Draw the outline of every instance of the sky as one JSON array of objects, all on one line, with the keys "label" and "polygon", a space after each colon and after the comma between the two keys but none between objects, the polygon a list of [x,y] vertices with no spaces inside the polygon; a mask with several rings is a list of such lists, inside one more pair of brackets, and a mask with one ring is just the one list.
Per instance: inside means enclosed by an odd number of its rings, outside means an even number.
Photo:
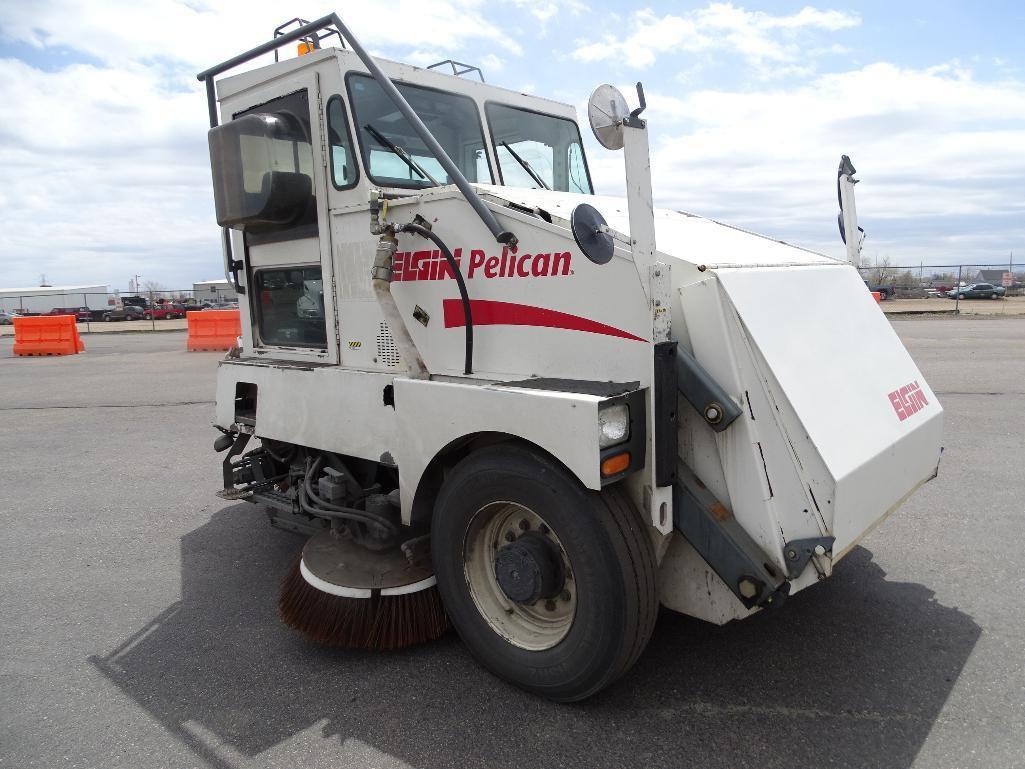
[{"label": "sky", "polygon": [[[606,4],[581,0],[396,0],[338,6],[345,21],[375,55],[423,66],[448,57],[480,65],[489,83],[574,104],[586,125],[586,100],[596,86],[609,81],[635,101],[634,82],[643,82],[647,98],[655,201],[658,206],[697,213],[842,258],[844,251],[836,229],[836,169],[842,153],[858,168],[857,207],[867,237],[862,257],[895,265],[1007,263],[1010,253],[1025,264],[1025,11],[1021,2],[696,2]],[[37,286],[43,274],[51,285],[102,284],[125,288],[134,274],[173,290],[222,275],[219,239],[213,213],[204,92],[194,73],[269,39],[275,26],[293,16],[316,18],[332,10],[318,3],[209,0],[105,0],[101,2],[36,1],[0,5],[0,287]],[[588,158],[597,193],[623,196],[623,155],[601,148],[582,124]]]}]

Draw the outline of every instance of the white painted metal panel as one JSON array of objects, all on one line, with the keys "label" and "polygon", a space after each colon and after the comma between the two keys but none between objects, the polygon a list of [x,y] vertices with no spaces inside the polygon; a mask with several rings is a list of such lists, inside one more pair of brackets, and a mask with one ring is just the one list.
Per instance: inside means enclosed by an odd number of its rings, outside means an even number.
[{"label": "white painted metal panel", "polygon": [[[733,266],[813,264],[833,265],[840,263],[832,258],[766,237],[695,215],[659,208],[654,209],[656,238],[658,251],[694,265],[717,266]],[[510,201],[529,208],[539,207],[567,221],[574,207],[583,202],[592,205],[602,213],[611,228],[628,239],[630,231],[627,199],[607,196],[591,196],[542,190],[474,185],[478,190],[495,199]]]},{"label": "white painted metal panel", "polygon": [[408,515],[416,489],[429,462],[443,449],[457,439],[479,432],[494,431],[516,436],[535,444],[559,459],[587,488],[601,489],[597,418],[599,397],[574,393],[461,384],[425,380],[395,379],[395,399],[399,437],[393,452],[399,466],[403,514]]},{"label": "white painted metal panel", "polygon": [[383,389],[392,383],[391,375],[351,371],[335,366],[323,365],[304,367],[296,363],[280,366],[268,361],[249,363],[227,360],[220,363],[217,375],[216,423],[224,427],[234,423],[235,386],[238,381],[257,384],[256,435],[377,461],[383,453],[396,443],[395,409],[384,405]]},{"label": "white painted metal panel", "polygon": [[[798,423],[802,431],[792,439],[811,442],[836,486],[835,499],[817,501],[833,504],[832,524],[836,553],[849,547],[911,491],[934,474],[939,457],[943,412],[933,392],[866,289],[855,269],[842,265],[826,267],[810,266],[779,270],[760,268],[720,270],[716,275],[761,358],[764,377],[774,402],[793,416],[792,431]],[[913,382],[921,388],[923,405],[903,419],[890,396]]]}]

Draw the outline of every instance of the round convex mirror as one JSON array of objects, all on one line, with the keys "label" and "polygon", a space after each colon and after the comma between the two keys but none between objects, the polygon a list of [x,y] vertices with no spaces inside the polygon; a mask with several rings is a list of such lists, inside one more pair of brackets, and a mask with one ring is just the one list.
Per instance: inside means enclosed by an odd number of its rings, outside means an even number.
[{"label": "round convex mirror", "polygon": [[625,99],[621,92],[611,85],[605,84],[595,89],[588,102],[588,117],[593,133],[600,144],[607,149],[614,150],[622,149],[624,144],[623,133],[623,120],[628,117],[630,112]]},{"label": "round convex mirror", "polygon": [[614,252],[614,241],[606,222],[599,211],[589,204],[578,204],[571,213],[571,230],[578,246],[587,258],[598,265],[604,264],[611,260]]}]

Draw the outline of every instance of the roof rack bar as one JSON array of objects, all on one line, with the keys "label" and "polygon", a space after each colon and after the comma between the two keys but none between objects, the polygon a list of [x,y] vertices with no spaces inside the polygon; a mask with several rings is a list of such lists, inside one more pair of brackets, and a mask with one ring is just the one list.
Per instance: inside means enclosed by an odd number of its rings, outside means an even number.
[{"label": "roof rack bar", "polygon": [[473,72],[476,72],[483,84],[485,81],[482,71],[479,67],[456,61],[447,59],[428,66],[427,69],[434,69],[446,65],[450,65],[452,70],[452,75],[459,76]]},{"label": "roof rack bar", "polygon": [[[342,48],[346,48],[345,41],[337,29],[332,28],[328,28],[324,33],[311,35],[306,38],[312,45],[316,49],[321,48],[321,41],[333,35],[338,37],[341,44]],[[309,21],[300,17],[296,17],[280,25],[274,30],[273,37],[276,38],[285,34],[285,30],[293,24],[299,24],[300,26],[309,25]],[[279,61],[279,51],[275,49],[274,54],[275,62]]]},{"label": "roof rack bar", "polygon": [[435,157],[464,197],[498,242],[513,247],[517,244],[517,237],[510,231],[503,230],[493,213],[483,202],[456,165],[389,78],[384,74],[336,13],[333,13],[286,33],[248,51],[199,73],[196,78],[207,83],[208,108],[210,113],[211,127],[217,127],[217,113],[214,89],[211,81],[215,76],[260,56],[271,52],[290,42],[306,37],[326,27],[334,27],[342,39],[347,42],[394,105],[409,122],[420,138]]}]

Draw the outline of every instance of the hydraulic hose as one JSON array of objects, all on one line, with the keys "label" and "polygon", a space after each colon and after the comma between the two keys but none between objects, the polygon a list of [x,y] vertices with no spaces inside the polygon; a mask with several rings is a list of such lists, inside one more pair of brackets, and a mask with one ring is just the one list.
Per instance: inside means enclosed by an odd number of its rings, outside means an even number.
[{"label": "hydraulic hose", "polygon": [[465,321],[465,339],[464,374],[468,375],[473,373],[473,327],[471,306],[465,282],[458,264],[447,246],[432,230],[414,223],[410,223],[401,227],[399,231],[417,234],[432,241],[439,249],[451,268],[459,290]]},{"label": "hydraulic hose", "polygon": [[384,529],[394,536],[398,533],[398,529],[394,522],[385,517],[364,510],[331,504],[321,498],[313,488],[313,479],[319,472],[323,464],[323,456],[319,456],[310,466],[305,476],[300,492],[300,507],[311,514],[329,518],[337,518],[375,525]]}]

